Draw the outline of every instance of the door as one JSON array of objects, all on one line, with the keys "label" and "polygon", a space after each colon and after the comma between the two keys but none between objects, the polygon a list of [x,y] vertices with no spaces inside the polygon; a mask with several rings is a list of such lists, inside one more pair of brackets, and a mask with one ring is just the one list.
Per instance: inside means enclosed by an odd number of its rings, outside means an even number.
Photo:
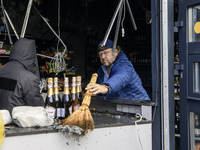
[{"label": "door", "polygon": [[185,149],[190,150],[200,149],[200,0],[179,0],[179,22],[183,25],[179,30],[179,54],[180,68],[182,68],[180,71],[180,129],[180,150]]}]

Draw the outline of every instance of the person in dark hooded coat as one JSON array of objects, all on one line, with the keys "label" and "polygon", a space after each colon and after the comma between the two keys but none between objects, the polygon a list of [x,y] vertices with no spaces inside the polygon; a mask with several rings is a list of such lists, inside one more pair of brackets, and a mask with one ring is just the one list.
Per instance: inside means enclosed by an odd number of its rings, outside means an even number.
[{"label": "person in dark hooded coat", "polygon": [[11,114],[13,107],[18,106],[44,106],[44,101],[40,93],[39,83],[40,83],[39,77],[34,74],[36,73],[35,66],[36,54],[35,41],[33,40],[28,39],[24,38],[20,38],[14,45],[11,51],[9,59],[9,60],[10,61],[0,68],[0,109],[8,109]]}]

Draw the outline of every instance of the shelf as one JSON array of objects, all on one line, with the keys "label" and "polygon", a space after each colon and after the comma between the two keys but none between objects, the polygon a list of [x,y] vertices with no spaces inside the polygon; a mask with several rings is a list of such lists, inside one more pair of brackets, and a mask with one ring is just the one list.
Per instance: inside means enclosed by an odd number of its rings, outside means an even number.
[{"label": "shelf", "polygon": [[179,64],[179,62],[174,62],[174,64]]},{"label": "shelf", "polygon": [[69,60],[74,60],[76,58],[72,57],[74,58],[68,57],[64,57],[64,59]]},{"label": "shelf", "polygon": [[[23,36],[26,38],[31,38],[31,35],[27,34]],[[10,33],[11,38],[12,37],[16,37],[17,36],[13,33]],[[8,36],[8,33],[2,32],[1,31],[1,35],[5,35]],[[20,33],[16,33],[19,35],[20,35]]]},{"label": "shelf", "polygon": [[1,59],[3,57],[9,57],[11,55],[7,54],[0,54]]},{"label": "shelf", "polygon": [[175,134],[175,137],[180,137],[180,134]]},{"label": "shelf", "polygon": [[150,42],[136,42],[132,43],[124,43],[124,45],[147,45],[152,43]]},{"label": "shelf", "polygon": [[142,64],[138,63],[133,63],[134,66],[140,66],[151,65],[150,63],[140,63]]},{"label": "shelf", "polygon": [[181,99],[179,98],[174,98],[175,101],[179,101]]},{"label": "shelf", "polygon": [[200,140],[200,137],[195,137],[195,140]]},{"label": "shelf", "polygon": [[[73,58],[69,57],[68,57],[64,57],[65,60],[75,60],[74,56]],[[38,55],[39,58],[40,56],[42,60],[48,59],[50,59],[43,56]],[[47,55],[45,56],[54,58],[56,56],[53,56],[49,55],[51,56]]]},{"label": "shelf", "polygon": [[64,73],[67,75],[75,75],[75,72],[66,72],[68,73]]}]

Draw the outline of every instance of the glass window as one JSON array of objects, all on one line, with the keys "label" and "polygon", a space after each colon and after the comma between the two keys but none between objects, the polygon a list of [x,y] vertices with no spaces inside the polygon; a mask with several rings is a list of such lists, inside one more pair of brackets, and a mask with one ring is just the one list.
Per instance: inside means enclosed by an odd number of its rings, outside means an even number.
[{"label": "glass window", "polygon": [[188,17],[189,33],[188,31],[189,35],[188,33],[189,37],[189,42],[193,42],[200,41],[200,5],[195,5],[197,6],[190,7],[188,10]]},{"label": "glass window", "polygon": [[194,92],[196,93],[200,93],[200,63],[199,62],[195,62],[194,65]]},{"label": "glass window", "polygon": [[189,55],[188,58],[188,96],[191,98],[195,98],[195,99],[200,101],[200,55]]},{"label": "glass window", "polygon": [[191,141],[191,150],[198,149],[200,149],[200,114],[198,113],[190,112],[190,133],[191,139],[190,137]]}]

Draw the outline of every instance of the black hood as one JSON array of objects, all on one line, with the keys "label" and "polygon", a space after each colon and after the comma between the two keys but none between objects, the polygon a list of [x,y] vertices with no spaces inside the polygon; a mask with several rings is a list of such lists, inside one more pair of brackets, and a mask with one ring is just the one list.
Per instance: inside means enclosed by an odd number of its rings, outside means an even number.
[{"label": "black hood", "polygon": [[11,51],[9,59],[11,61],[17,61],[21,63],[25,68],[35,74],[36,73],[35,66],[36,54],[35,41],[33,40],[28,39],[24,38],[21,38],[17,41],[16,41]]}]

